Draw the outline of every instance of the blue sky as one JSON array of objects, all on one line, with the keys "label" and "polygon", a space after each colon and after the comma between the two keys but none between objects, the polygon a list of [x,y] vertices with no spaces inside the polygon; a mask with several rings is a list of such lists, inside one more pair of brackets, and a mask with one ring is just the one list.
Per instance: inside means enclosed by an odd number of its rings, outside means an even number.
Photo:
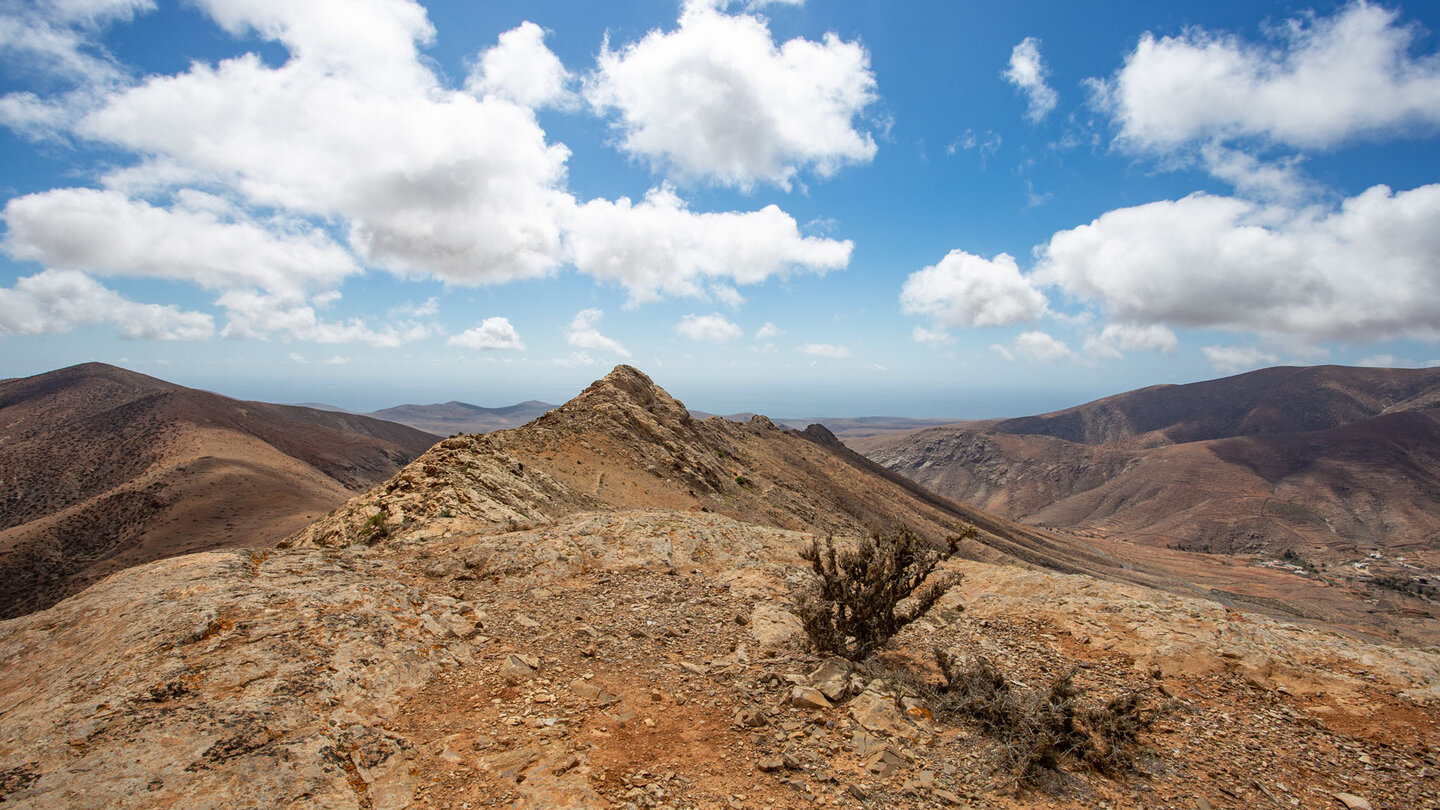
[{"label": "blue sky", "polygon": [[793,415],[995,416],[1044,411],[1150,384],[1199,380],[1274,364],[1434,365],[1440,358],[1440,8],[1433,3],[829,2],[428,2],[405,0],[0,0],[0,376],[23,376],[94,359],[248,399],[328,402],[357,409],[456,399],[494,406],[529,398],[563,401],[619,361],[636,365],[695,408]]}]

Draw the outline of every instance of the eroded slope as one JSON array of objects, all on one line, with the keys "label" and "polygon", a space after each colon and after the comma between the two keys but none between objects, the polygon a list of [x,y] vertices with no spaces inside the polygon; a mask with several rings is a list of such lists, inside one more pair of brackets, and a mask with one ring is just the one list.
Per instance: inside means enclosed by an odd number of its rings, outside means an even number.
[{"label": "eroded slope", "polygon": [[0,616],[13,616],[48,605],[123,567],[169,555],[209,548],[268,545],[304,526],[350,496],[388,478],[436,440],[433,436],[399,425],[354,415],[236,400],[186,388],[102,364],[88,364],[30,378],[0,382],[0,608]]}]

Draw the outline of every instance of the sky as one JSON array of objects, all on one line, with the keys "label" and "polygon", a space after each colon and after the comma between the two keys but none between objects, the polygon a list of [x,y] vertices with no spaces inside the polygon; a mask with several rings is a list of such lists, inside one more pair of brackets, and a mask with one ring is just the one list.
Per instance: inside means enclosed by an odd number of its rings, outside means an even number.
[{"label": "sky", "polygon": [[357,410],[455,399],[492,407],[529,399],[563,402],[618,363],[635,365],[694,409],[774,415],[984,417],[1045,412],[1147,385],[1190,382],[1277,365],[1440,366],[1440,4],[1336,2],[961,2],[957,0],[636,0],[625,3],[491,0],[0,0],[0,378],[96,360],[244,399],[328,403]]}]

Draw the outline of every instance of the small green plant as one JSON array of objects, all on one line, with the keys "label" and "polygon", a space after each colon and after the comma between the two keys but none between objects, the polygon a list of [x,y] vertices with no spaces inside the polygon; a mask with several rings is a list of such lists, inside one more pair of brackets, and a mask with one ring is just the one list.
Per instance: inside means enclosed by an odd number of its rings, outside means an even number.
[{"label": "small green plant", "polygon": [[753,489],[753,483],[747,478],[742,475],[736,475],[735,480],[736,484],[747,489]]},{"label": "small green plant", "polygon": [[387,512],[382,509],[367,519],[361,527],[360,534],[365,542],[374,543],[383,539],[389,535],[388,516]]},{"label": "small green plant", "polygon": [[[937,550],[904,526],[894,533],[877,533],[848,549],[837,550],[833,536],[826,539],[823,547],[817,540],[802,548],[799,555],[809,563],[818,580],[799,596],[799,614],[812,646],[819,652],[834,654],[858,663],[884,646],[904,626],[924,615],[948,590],[960,581],[959,575],[942,575],[920,590],[940,562],[956,553],[961,537],[974,537],[974,527],[967,527],[962,535],[950,539],[948,551]],[[899,607],[908,600],[907,610]]]}]

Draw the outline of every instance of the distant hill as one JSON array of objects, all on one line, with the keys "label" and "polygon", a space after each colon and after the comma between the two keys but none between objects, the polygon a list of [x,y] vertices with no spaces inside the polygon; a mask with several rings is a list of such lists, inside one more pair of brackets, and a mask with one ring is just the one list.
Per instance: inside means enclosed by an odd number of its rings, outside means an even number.
[{"label": "distant hill", "polygon": [[322,411],[346,413],[356,413],[348,409],[326,403],[308,402],[303,402],[294,404],[298,407],[304,407]]},{"label": "distant hill", "polygon": [[110,572],[145,561],[193,550],[273,543],[361,490],[383,481],[439,438],[405,426],[353,414],[237,400],[184,387],[108,365],[91,363],[28,378],[0,381],[0,551],[0,617],[17,615],[49,605]]},{"label": "distant hill", "polygon": [[[777,426],[801,430],[812,424],[821,424],[851,448],[865,447],[865,442],[878,439],[892,439],[899,434],[945,425],[955,424],[958,420],[939,418],[919,418],[880,416],[863,417],[776,417],[772,420]],[[757,414],[750,412],[722,415],[728,421],[745,422]],[[714,415],[707,412],[691,409],[690,414],[697,419],[704,419]]]},{"label": "distant hill", "polygon": [[462,433],[486,433],[520,426],[555,408],[552,404],[532,400],[505,407],[489,408],[456,401],[441,404],[421,405],[407,404],[372,412],[368,416],[402,424],[437,435],[446,436]]},{"label": "distant hill", "polygon": [[1152,545],[1230,553],[1296,554],[1329,558],[1377,548],[1440,556],[1440,370],[1326,367],[1272,368],[1212,381],[1146,388],[1045,415],[920,431],[867,451],[870,458],[944,495],[1028,523],[1058,527],[1099,529]]}]

